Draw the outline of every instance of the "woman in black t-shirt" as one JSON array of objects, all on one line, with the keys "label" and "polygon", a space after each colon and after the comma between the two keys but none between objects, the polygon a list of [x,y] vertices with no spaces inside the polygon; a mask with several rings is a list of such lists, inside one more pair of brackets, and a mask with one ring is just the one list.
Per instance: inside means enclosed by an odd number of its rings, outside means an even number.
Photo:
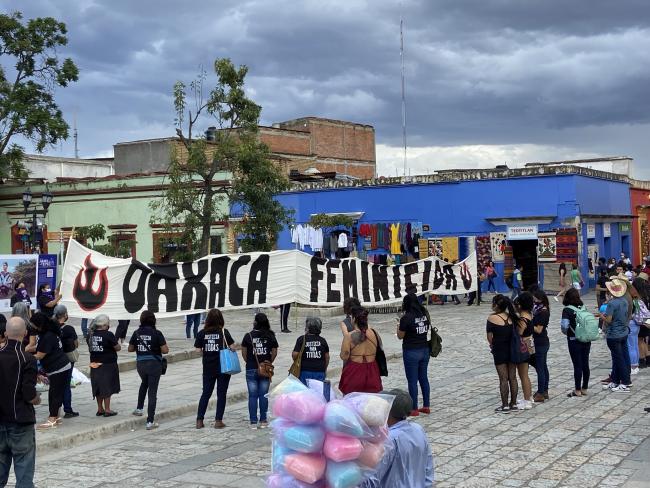
[{"label": "woman in black t-shirt", "polygon": [[92,321],[88,328],[89,333],[87,339],[90,355],[90,369],[91,388],[98,407],[96,416],[110,417],[118,414],[110,409],[111,396],[120,392],[120,383],[119,370],[117,362],[117,352],[122,348],[114,334],[109,331],[111,321],[107,315],[101,314]]},{"label": "woman in black t-shirt", "polygon": [[[523,292],[516,298],[514,303],[519,315],[519,320],[517,323],[518,332],[521,337],[527,344],[532,341],[533,329],[532,325],[534,301],[532,294],[529,292]],[[526,410],[531,409],[533,405],[532,396],[532,387],[528,371],[529,367],[528,360],[516,364],[517,373],[520,379],[524,396],[524,400],[518,403],[518,408]]]},{"label": "woman in black t-shirt", "polygon": [[59,411],[63,403],[65,384],[69,379],[70,363],[62,348],[60,337],[60,325],[41,312],[36,312],[31,319],[38,333],[38,337],[35,356],[40,362],[42,369],[46,372],[49,383],[48,400],[49,416],[46,422],[36,427],[40,429],[49,429],[59,424],[62,420],[59,416]]},{"label": "woman in black t-shirt", "polygon": [[224,328],[224,317],[218,309],[211,309],[207,314],[204,324],[204,328],[197,333],[194,346],[202,355],[203,375],[203,388],[198,407],[196,425],[196,429],[204,428],[204,418],[208,405],[216,384],[217,402],[214,428],[219,429],[224,428],[223,417],[225,411],[227,392],[231,375],[221,373],[220,356],[220,350],[228,348],[235,350],[236,346],[233,339],[228,330]]},{"label": "woman in black t-shirt", "polygon": [[[416,416],[420,413],[430,414],[430,387],[428,377],[428,367],[430,352],[428,341],[428,335],[430,327],[429,319],[426,311],[420,303],[418,297],[413,293],[409,293],[403,298],[402,310],[405,314],[401,317],[397,331],[397,337],[402,340],[403,360],[409,392],[412,400],[412,407],[411,416]],[[418,382],[422,391],[423,407],[418,410]]]},{"label": "woman in black t-shirt", "polygon": [[53,318],[60,326],[61,334],[60,336],[63,350],[71,364],[71,369],[67,372],[68,378],[65,384],[63,400],[64,418],[73,418],[79,416],[78,412],[74,411],[71,403],[72,399],[71,382],[74,365],[78,358],[78,338],[75,330],[73,326],[66,324],[68,318],[67,309],[63,304],[58,304],[54,309],[53,314]]},{"label": "woman in black t-shirt", "polygon": [[306,321],[305,334],[297,339],[292,354],[293,360],[296,360],[302,351],[300,374],[299,380],[306,385],[308,379],[312,379],[324,381],[326,377],[326,371],[329,364],[329,347],[327,342],[324,338],[320,336],[322,329],[322,322],[320,318],[314,317],[308,317]]},{"label": "woman in black t-shirt", "polygon": [[141,313],[139,327],[133,334],[129,342],[128,352],[136,352],[136,368],[141,379],[136,408],[133,412],[133,416],[142,416],[143,412],[145,397],[148,397],[147,419],[146,430],[156,429],[159,425],[154,421],[157,402],[157,393],[162,372],[162,355],[169,353],[169,348],[163,335],[156,327],[156,318],[153,312],[146,310]]},{"label": "woman in black t-shirt", "polygon": [[270,378],[260,375],[258,371],[259,365],[265,362],[273,363],[277,355],[278,344],[275,334],[271,329],[269,321],[266,315],[262,313],[257,313],[254,319],[253,330],[245,335],[242,341],[241,353],[246,365],[246,379],[249,398],[248,405],[251,428],[258,429],[258,404],[259,406],[259,427],[264,428],[268,426],[267,418],[268,404],[267,394],[270,386]]},{"label": "woman in black t-shirt", "polygon": [[534,304],[532,324],[533,328],[533,337],[535,348],[535,361],[533,364],[537,372],[538,388],[533,397],[534,403],[543,403],[545,399],[549,398],[548,394],[549,380],[549,371],[547,363],[547,356],[550,346],[547,330],[550,317],[550,306],[548,298],[545,292],[540,289],[533,291]]}]

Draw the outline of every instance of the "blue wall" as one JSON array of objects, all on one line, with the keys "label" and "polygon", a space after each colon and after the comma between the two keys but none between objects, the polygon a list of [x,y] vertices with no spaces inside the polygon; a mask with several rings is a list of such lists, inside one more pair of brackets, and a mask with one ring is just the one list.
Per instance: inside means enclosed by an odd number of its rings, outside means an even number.
[{"label": "blue wall", "polygon": [[[491,218],[541,217],[555,216],[551,224],[539,226],[540,231],[563,227],[562,220],[580,215],[630,215],[629,184],[576,175],[544,176],[478,180],[431,184],[413,184],[314,190],[281,194],[277,199],[286,207],[295,209],[296,223],[306,223],[312,214],[325,213],[365,212],[359,223],[419,221],[431,227],[423,237],[486,235],[490,232],[505,231],[505,227],[492,226],[486,219]],[[603,257],[616,256],[622,251],[618,223],[611,223],[612,235],[607,250],[602,235],[602,225],[597,224],[596,241]],[[290,233],[286,228],[279,237],[278,249],[291,249],[295,247],[291,242]],[[583,226],[583,276],[587,277],[587,247],[586,226]],[[503,277],[502,268],[498,273]]]}]

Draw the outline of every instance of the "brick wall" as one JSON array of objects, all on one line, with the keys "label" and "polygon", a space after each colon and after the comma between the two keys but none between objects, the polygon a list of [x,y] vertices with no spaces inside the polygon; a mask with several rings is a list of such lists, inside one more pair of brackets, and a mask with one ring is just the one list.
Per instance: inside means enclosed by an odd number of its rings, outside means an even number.
[{"label": "brick wall", "polygon": [[311,155],[310,142],[310,137],[307,133],[263,127],[260,130],[260,140],[269,147],[271,152],[276,153],[298,155]]}]

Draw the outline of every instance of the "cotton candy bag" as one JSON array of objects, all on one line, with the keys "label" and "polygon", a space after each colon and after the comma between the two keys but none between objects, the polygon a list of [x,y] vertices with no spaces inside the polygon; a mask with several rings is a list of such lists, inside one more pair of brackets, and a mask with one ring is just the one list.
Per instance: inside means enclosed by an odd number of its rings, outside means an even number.
[{"label": "cotton candy bag", "polygon": [[363,393],[350,393],[344,397],[344,401],[353,407],[365,424],[370,427],[378,427],[385,426],[391,409],[394,396],[390,395]]},{"label": "cotton candy bag", "polygon": [[325,428],[327,432],[342,436],[361,438],[372,433],[370,429],[363,421],[356,412],[353,406],[343,400],[334,400],[327,404],[325,409],[324,420]]},{"label": "cotton candy bag", "polygon": [[313,424],[321,421],[323,417],[326,404],[325,399],[317,393],[310,390],[304,390],[285,393],[277,395],[272,402],[272,414],[276,417],[281,417],[299,424]]}]

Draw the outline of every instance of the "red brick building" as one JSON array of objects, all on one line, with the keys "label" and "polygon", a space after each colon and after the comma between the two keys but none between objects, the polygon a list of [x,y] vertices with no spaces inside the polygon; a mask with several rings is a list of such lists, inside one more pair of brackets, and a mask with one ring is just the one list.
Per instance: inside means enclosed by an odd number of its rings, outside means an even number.
[{"label": "red brick building", "polygon": [[[260,126],[259,131],[260,138],[270,149],[273,159],[289,174],[292,169],[301,173],[310,168],[315,168],[322,172],[331,172],[363,179],[375,177],[376,164],[374,128],[370,125],[313,117],[305,117],[275,124],[271,127]],[[166,171],[170,162],[171,147],[181,143],[177,138],[163,138],[119,143],[114,146],[114,164],[116,174],[145,173],[155,171]]]}]

